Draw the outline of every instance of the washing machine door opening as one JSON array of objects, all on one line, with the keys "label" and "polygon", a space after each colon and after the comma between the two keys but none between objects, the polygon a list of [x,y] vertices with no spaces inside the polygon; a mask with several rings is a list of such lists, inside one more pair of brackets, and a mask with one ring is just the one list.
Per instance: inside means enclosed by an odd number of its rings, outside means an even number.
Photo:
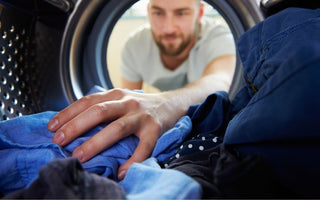
[{"label": "washing machine door opening", "polygon": [[[124,18],[128,17],[128,10],[132,11],[135,6],[144,1],[130,0],[119,1],[115,0],[105,1],[93,1],[85,0],[78,2],[66,26],[60,56],[60,66],[62,81],[64,92],[70,103],[82,97],[90,90],[93,85],[99,85],[106,89],[110,89],[114,87],[118,87],[115,77],[116,73],[112,66],[117,64],[112,64],[111,60],[120,55],[121,44],[115,45],[113,38],[118,35],[116,34],[119,24]],[[248,0],[243,1],[223,0],[205,0],[208,8],[212,7],[212,12],[217,14],[230,29],[234,37],[235,43],[242,34],[247,30],[263,19],[262,15],[260,12],[258,4],[254,1]],[[231,99],[241,85],[242,79],[242,67],[238,55],[237,60],[236,69],[232,85],[229,92]],[[119,50],[111,49],[115,47]],[[123,42],[126,39],[122,38]],[[209,13],[213,16],[215,14]]]}]

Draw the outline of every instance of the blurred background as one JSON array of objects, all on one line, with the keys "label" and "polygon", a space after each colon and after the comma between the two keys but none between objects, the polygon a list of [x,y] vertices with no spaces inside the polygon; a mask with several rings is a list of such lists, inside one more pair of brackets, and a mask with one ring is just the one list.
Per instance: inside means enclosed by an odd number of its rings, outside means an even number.
[{"label": "blurred background", "polygon": [[[107,59],[108,68],[111,80],[115,88],[116,87],[120,87],[120,62],[121,50],[128,35],[138,27],[144,24],[148,23],[147,16],[147,6],[148,0],[141,0],[136,3],[129,9],[123,14],[116,24],[112,32],[109,42],[108,50],[106,59]],[[220,14],[211,6],[205,2],[205,16],[225,25],[227,28],[228,26],[226,22]],[[144,92],[159,92],[158,89],[144,83],[143,88]]]}]

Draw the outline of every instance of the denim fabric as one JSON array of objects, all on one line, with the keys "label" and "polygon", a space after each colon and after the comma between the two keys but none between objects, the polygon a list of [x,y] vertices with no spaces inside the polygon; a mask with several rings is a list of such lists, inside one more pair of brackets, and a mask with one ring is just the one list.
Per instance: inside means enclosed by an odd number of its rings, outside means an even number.
[{"label": "denim fabric", "polygon": [[320,110],[320,78],[320,9],[312,10],[297,8],[289,8],[267,19],[253,28],[239,39],[238,48],[244,67],[244,72],[247,83],[247,91],[252,97],[248,103],[229,123],[224,139],[224,143],[235,148],[243,156],[255,154],[260,154],[273,168],[276,178],[286,187],[305,197],[311,197],[319,195],[317,182],[320,178],[320,149],[319,145],[320,139],[320,125],[318,121]]},{"label": "denim fabric", "polygon": [[216,92],[216,93],[209,95],[203,103],[196,105],[190,107],[187,114],[191,118],[192,122],[192,128],[193,136],[202,133],[209,132],[214,133],[218,135],[224,134],[226,125],[228,121],[226,114],[230,104],[227,92],[221,91]]},{"label": "denim fabric", "polygon": [[200,199],[202,195],[202,190],[200,184],[193,179],[183,173],[176,170],[168,169],[161,169],[157,162],[156,158],[150,158],[142,163],[134,163],[129,169],[124,180],[120,182],[120,184],[126,192],[126,199],[130,200],[151,199]]},{"label": "denim fabric", "polygon": [[[40,167],[53,160],[59,158],[63,158],[70,157],[74,149],[88,139],[93,135],[103,128],[103,126],[97,126],[72,142],[63,148],[57,145],[52,143],[52,138],[53,134],[47,130],[47,123],[57,112],[46,112],[37,114],[21,117],[6,121],[0,123],[0,163],[0,184],[1,192],[6,194],[15,190],[25,188],[37,178]],[[87,171],[117,180],[116,176],[118,167],[126,161],[133,153],[139,141],[136,136],[130,136],[120,141],[107,150],[101,153],[83,164],[83,168]],[[155,149],[152,155],[156,157],[160,161],[168,156],[171,156],[180,145],[180,141],[190,133],[191,127],[191,121],[187,116],[177,122],[176,126],[164,134],[158,141]]]}]

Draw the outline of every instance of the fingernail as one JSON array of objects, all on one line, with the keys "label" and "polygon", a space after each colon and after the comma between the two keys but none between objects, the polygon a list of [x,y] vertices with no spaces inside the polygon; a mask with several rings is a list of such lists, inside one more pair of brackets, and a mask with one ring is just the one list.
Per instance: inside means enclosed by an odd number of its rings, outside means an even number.
[{"label": "fingernail", "polygon": [[65,137],[64,133],[62,131],[58,131],[54,137],[53,139],[54,143],[59,144],[57,145],[62,145],[63,142]]},{"label": "fingernail", "polygon": [[123,180],[126,174],[126,172],[127,171],[123,170],[119,172],[118,177],[119,180]]},{"label": "fingernail", "polygon": [[58,125],[58,120],[54,118],[55,119],[50,120],[49,124],[48,125],[48,129],[50,130],[54,130]]},{"label": "fingernail", "polygon": [[81,161],[82,161],[83,157],[83,151],[81,150],[77,150],[73,152],[73,156],[77,158]]}]

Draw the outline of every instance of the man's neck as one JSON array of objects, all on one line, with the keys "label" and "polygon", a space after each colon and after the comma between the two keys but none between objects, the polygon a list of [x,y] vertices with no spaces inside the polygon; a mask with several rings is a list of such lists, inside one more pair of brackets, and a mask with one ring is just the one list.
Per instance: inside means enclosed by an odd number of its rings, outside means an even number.
[{"label": "man's neck", "polygon": [[161,54],[161,59],[164,66],[166,68],[173,71],[179,67],[188,57],[188,55],[184,56],[185,57],[179,56],[168,56]]}]

